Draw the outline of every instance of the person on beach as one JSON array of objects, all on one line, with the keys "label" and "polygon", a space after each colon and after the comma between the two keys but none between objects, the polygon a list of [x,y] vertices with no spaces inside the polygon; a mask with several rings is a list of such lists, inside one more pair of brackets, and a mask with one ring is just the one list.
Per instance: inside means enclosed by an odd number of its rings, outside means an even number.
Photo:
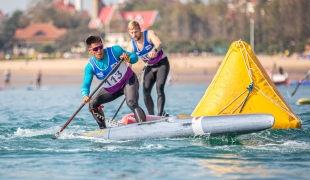
[{"label": "person on beach", "polygon": [[10,87],[11,83],[10,85],[11,73],[10,69],[6,69],[8,70],[4,71],[4,86],[5,88]]},{"label": "person on beach", "polygon": [[162,44],[159,38],[153,30],[149,30],[141,31],[140,24],[136,21],[130,21],[127,27],[129,34],[132,38],[127,48],[128,52],[135,52],[139,58],[148,64],[145,70],[143,78],[143,87],[144,101],[148,111],[149,115],[154,115],[154,104],[153,100],[151,96],[151,92],[154,85],[156,82],[157,98],[157,102],[158,116],[168,116],[164,109],[165,101],[166,99],[164,89],[165,85],[170,69],[170,65],[167,57],[164,53]]},{"label": "person on beach", "polygon": [[37,88],[40,88],[41,86],[42,75],[42,71],[40,69],[37,74],[36,84]]},{"label": "person on beach", "polygon": [[[84,80],[81,88],[81,92],[83,99],[83,103],[85,104],[89,102],[89,109],[98,124],[100,129],[106,128],[105,117],[101,107],[102,104],[110,102],[114,100],[124,94],[125,94],[127,107],[128,106],[134,114],[137,122],[142,122],[146,121],[146,116],[143,110],[138,103],[139,94],[138,93],[139,85],[137,77],[133,70],[129,67],[127,63],[133,64],[138,61],[138,57],[133,53],[125,51],[124,49],[117,45],[110,47],[104,48],[101,37],[92,35],[86,39],[86,43],[88,47],[88,51],[92,56],[86,66],[84,70]],[[105,79],[109,73],[113,70],[113,67],[122,59],[124,60],[116,70],[110,75],[102,86],[98,93],[96,93],[91,99],[89,96],[90,88],[94,75],[97,79],[101,80]]]}]

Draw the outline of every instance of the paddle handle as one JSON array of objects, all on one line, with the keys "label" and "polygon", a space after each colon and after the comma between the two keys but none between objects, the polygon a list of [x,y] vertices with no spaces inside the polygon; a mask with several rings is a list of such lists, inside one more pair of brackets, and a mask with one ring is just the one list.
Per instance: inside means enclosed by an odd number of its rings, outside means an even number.
[{"label": "paddle handle", "polygon": [[[96,92],[105,82],[109,77],[120,65],[123,61],[125,59],[121,59],[116,65],[107,75],[96,88],[90,95],[89,97],[91,98]],[[63,126],[60,131],[55,134],[52,138],[52,139],[56,139],[60,134],[69,124],[74,118],[83,107],[84,107],[85,103],[83,103],[76,111],[71,117]]]}]

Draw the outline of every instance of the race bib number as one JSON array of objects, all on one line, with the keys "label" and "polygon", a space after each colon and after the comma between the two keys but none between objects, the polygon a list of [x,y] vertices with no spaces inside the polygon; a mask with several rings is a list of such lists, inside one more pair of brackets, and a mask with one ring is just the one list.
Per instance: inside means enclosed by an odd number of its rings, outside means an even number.
[{"label": "race bib number", "polygon": [[150,58],[149,59],[148,54],[146,54],[139,57],[144,61],[148,61]]},{"label": "race bib number", "polygon": [[127,67],[126,63],[122,63],[116,71],[108,77],[108,79],[104,82],[103,87],[107,88],[110,87],[111,87],[118,83],[124,76],[126,72],[127,68]]},{"label": "race bib number", "polygon": [[104,86],[105,87],[109,87],[113,86],[121,80],[123,76],[123,72],[122,74],[118,69],[114,74],[110,75],[110,77],[105,81]]}]

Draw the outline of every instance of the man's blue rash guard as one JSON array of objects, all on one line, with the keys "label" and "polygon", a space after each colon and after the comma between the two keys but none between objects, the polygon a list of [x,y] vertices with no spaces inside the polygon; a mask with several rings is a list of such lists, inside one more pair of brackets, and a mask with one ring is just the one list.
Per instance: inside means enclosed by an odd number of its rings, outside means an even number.
[{"label": "man's blue rash guard", "polygon": [[[89,94],[90,88],[93,78],[94,74],[92,66],[88,62],[84,70],[84,79],[81,90],[82,97],[88,96]],[[138,60],[138,56],[134,53],[126,51],[122,48],[120,46],[116,45],[117,46],[112,46],[112,51],[115,57],[118,58],[119,58],[124,52],[130,56],[130,62],[128,63],[132,64],[136,63]],[[97,60],[94,56],[90,57],[96,60],[95,61],[96,65],[102,69],[106,69],[109,63],[108,62],[109,58],[108,57],[108,53],[106,49],[104,49],[104,55],[103,59],[99,60]]]}]

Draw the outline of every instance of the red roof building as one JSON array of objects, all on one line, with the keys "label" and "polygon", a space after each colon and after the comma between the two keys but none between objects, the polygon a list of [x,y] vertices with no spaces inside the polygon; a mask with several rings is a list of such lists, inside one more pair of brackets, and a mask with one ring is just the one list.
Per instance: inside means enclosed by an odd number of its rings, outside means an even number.
[{"label": "red roof building", "polygon": [[88,27],[91,29],[96,29],[103,28],[105,26],[109,25],[109,23],[113,20],[123,20],[123,19],[120,13],[114,6],[110,6],[108,7],[106,6],[101,9],[98,16],[96,16],[94,15],[90,22]]},{"label": "red roof building", "polygon": [[56,0],[52,5],[53,8],[59,11],[69,12],[70,13],[75,14],[80,13],[84,15],[86,17],[90,17],[87,11],[83,10],[82,9],[81,4],[81,0],[78,1],[77,0],[75,5],[73,4],[68,0]]},{"label": "red roof building", "polygon": [[0,10],[0,23],[2,23],[6,17],[6,15],[2,12]]},{"label": "red roof building", "polygon": [[63,28],[59,28],[55,27],[52,23],[34,23],[25,28],[15,30],[14,40],[17,42],[14,45],[13,49],[13,53],[16,55],[21,55],[25,54],[32,55],[35,53],[35,47],[38,47],[47,44],[54,44],[55,41],[61,39],[63,36],[67,31],[67,30]]},{"label": "red roof building", "polygon": [[14,39],[16,40],[23,41],[29,44],[30,43],[38,43],[42,44],[53,43],[58,39],[59,39],[65,34],[67,30],[63,28],[59,28],[55,27],[52,23],[32,23],[34,24],[30,24],[28,27],[21,29],[17,29],[15,32]]},{"label": "red roof building", "polygon": [[105,28],[105,26],[109,26],[112,21],[124,21],[122,22],[127,23],[130,21],[135,20],[139,22],[142,30],[146,30],[147,29],[154,24],[156,20],[160,19],[159,14],[157,10],[139,11],[120,11],[114,6],[106,6],[101,9],[99,15],[96,17],[95,15],[96,18],[92,18],[92,19],[89,24],[89,28],[92,29]]},{"label": "red roof building", "polygon": [[58,10],[65,11],[72,13],[76,13],[76,10],[74,5],[68,1],[62,0],[58,0],[51,6],[54,8]]},{"label": "red roof building", "polygon": [[5,14],[4,13],[0,11],[0,18],[4,18],[5,16]]}]

